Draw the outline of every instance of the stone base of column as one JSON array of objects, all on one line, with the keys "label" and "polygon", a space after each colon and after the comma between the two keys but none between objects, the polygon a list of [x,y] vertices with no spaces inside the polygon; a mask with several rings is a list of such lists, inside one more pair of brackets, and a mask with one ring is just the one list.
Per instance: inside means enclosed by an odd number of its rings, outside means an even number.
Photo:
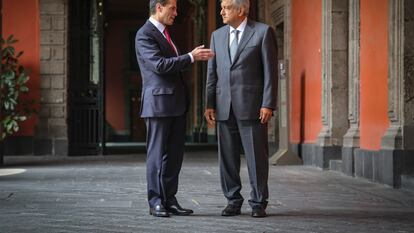
[{"label": "stone base of column", "polygon": [[354,176],[355,172],[354,162],[355,160],[355,155],[354,155],[356,147],[342,147],[342,172],[347,175],[352,176]]},{"label": "stone base of column", "polygon": [[284,149],[280,149],[272,155],[269,159],[270,164],[275,165],[303,165],[303,161],[298,157],[298,153],[294,152],[293,151],[293,150]]},{"label": "stone base of column", "polygon": [[68,141],[65,139],[43,139],[35,138],[32,136],[12,136],[14,137],[9,137],[5,140],[4,145],[4,155],[51,155],[66,156],[68,153]]},{"label": "stone base of column", "polygon": [[34,138],[31,136],[10,136],[5,139],[4,144],[4,155],[31,155],[33,154],[34,142]]},{"label": "stone base of column", "polygon": [[313,166],[315,166],[322,169],[327,169],[329,168],[329,164],[331,160],[340,160],[341,158],[341,147],[339,146],[320,146],[316,144],[302,144],[301,147],[301,153],[304,165]]},{"label": "stone base of column", "polygon": [[35,139],[34,154],[35,155],[51,155],[64,156],[68,155],[68,141],[65,139]]},{"label": "stone base of column", "polygon": [[2,139],[0,142],[0,165],[1,167],[4,163],[4,142]]},{"label": "stone base of column", "polygon": [[269,156],[269,157],[274,154],[279,150],[279,146],[278,143],[272,142],[268,142]]},{"label": "stone base of column", "polygon": [[413,150],[394,150],[384,149],[377,151],[371,151],[360,149],[355,149],[355,177],[362,177],[373,181],[391,186],[395,188],[401,187],[401,174],[414,174],[414,159],[412,155],[414,152]]}]

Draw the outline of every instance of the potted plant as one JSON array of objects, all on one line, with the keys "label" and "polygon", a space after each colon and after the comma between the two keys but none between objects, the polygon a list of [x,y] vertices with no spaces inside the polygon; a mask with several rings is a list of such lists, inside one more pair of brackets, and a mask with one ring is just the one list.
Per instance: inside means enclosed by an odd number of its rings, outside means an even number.
[{"label": "potted plant", "polygon": [[29,77],[24,67],[19,62],[19,58],[24,53],[21,51],[17,53],[13,45],[18,41],[11,35],[5,41],[2,37],[0,41],[1,47],[1,58],[2,56],[0,75],[0,164],[3,164],[4,146],[4,141],[6,137],[19,131],[19,123],[26,120],[31,114],[35,112],[33,106],[35,100],[31,100],[20,98],[21,94],[26,94],[29,90],[27,84]]}]

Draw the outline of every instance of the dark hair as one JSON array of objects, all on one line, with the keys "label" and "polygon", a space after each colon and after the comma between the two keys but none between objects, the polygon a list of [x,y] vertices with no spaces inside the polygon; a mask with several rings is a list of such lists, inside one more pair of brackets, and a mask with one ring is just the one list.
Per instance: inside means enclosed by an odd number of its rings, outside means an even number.
[{"label": "dark hair", "polygon": [[152,15],[156,13],[156,4],[159,3],[163,6],[167,5],[169,2],[169,0],[150,0],[149,5],[149,9],[150,15]]}]

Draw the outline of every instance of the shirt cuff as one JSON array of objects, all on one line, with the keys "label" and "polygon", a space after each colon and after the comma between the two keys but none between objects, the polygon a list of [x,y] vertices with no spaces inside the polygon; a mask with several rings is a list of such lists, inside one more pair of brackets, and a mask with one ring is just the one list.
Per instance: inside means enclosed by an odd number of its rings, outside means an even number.
[{"label": "shirt cuff", "polygon": [[194,59],[192,54],[191,53],[190,51],[188,54],[189,55],[191,59],[191,63],[194,63]]}]

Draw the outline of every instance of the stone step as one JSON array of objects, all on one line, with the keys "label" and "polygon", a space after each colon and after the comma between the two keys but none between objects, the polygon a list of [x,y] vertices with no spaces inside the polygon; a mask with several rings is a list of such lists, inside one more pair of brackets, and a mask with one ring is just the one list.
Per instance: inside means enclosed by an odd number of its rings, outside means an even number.
[{"label": "stone step", "polygon": [[410,190],[414,191],[414,175],[402,175],[401,178],[401,188]]},{"label": "stone step", "polygon": [[342,160],[330,160],[329,163],[329,169],[335,171],[339,172],[343,172],[342,169]]}]

